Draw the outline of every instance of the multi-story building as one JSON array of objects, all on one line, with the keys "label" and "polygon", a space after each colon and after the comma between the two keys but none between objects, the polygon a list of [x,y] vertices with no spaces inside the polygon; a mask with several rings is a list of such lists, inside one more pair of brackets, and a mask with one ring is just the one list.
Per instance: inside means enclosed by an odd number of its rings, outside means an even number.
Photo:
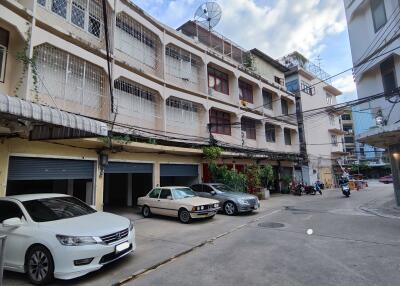
[{"label": "multi-story building", "polygon": [[399,88],[400,76],[400,32],[399,28],[400,14],[400,2],[396,0],[373,0],[369,1],[355,0],[344,0],[354,69],[354,75],[359,99],[377,95],[378,99],[371,100],[359,108],[368,109],[373,112],[377,127],[359,135],[358,140],[362,143],[382,148],[388,148],[394,180],[395,191],[398,204],[400,205],[400,132],[400,105],[395,103],[400,102]]},{"label": "multi-story building", "polygon": [[344,152],[346,152],[347,153],[344,159],[343,165],[350,166],[357,162],[357,157],[356,147],[355,132],[355,125],[353,119],[354,119],[352,109],[348,108],[344,110],[343,109],[340,121],[341,123],[341,129],[343,130],[344,134]]},{"label": "multi-story building", "polygon": [[296,93],[297,97],[297,117],[299,128],[299,137],[301,154],[305,160],[301,173],[303,181],[313,184],[315,181],[320,180],[328,186],[334,186],[336,182],[336,178],[341,172],[340,165],[345,154],[343,147],[343,132],[340,121],[340,115],[333,107],[336,103],[336,97],[342,93],[333,86],[329,80],[330,76],[319,67],[311,62],[298,52],[294,52],[280,59],[280,62],[290,69],[286,74],[286,85],[289,91]]},{"label": "multi-story building", "polygon": [[295,112],[295,96],[287,90],[283,79],[286,68],[257,50],[246,51],[225,38],[196,25],[196,29],[208,33],[209,42],[184,32],[175,30],[161,23],[127,0],[107,1],[105,8],[99,0],[3,0],[0,5],[0,129],[2,138],[0,144],[0,196],[36,192],[61,192],[76,196],[100,209],[105,205],[130,206],[154,185],[187,185],[204,179],[202,146],[212,143],[224,147],[222,162],[240,170],[246,164],[267,162],[276,167],[278,173],[291,173],[299,157],[299,147],[297,122],[281,115]]}]

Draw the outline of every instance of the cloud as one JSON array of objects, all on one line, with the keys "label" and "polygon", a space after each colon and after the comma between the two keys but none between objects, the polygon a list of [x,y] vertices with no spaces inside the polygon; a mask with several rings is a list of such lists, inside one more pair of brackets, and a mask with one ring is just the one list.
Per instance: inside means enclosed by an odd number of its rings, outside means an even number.
[{"label": "cloud", "polygon": [[333,81],[333,86],[340,90],[344,93],[355,93],[356,89],[356,85],[354,81],[353,76],[352,74],[349,74],[342,77],[340,77]]},{"label": "cloud", "polygon": [[[223,12],[221,21],[216,30],[240,45],[247,49],[257,47],[273,57],[277,58],[296,50],[308,57],[314,57],[326,48],[324,41],[325,37],[343,32],[346,27],[343,4],[340,0],[309,0],[305,1],[291,0],[218,0]],[[189,19],[193,19],[193,15],[197,7],[205,1],[199,0],[135,0],[134,2],[164,23],[177,27]]]}]

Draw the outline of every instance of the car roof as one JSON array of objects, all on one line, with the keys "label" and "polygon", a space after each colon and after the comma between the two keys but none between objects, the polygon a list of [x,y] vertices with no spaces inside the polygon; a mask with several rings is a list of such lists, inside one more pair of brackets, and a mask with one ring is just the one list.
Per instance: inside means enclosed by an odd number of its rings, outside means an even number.
[{"label": "car roof", "polygon": [[189,188],[191,187],[183,186],[164,186],[162,187],[157,187],[155,188],[164,189],[168,189],[183,188]]},{"label": "car roof", "polygon": [[[45,193],[42,193],[38,194],[32,194],[20,195],[16,195],[4,197],[4,199],[14,199],[22,202],[27,201],[33,200],[50,198],[61,197],[70,197],[67,195],[63,194]],[[0,199],[1,201],[1,197]]]}]

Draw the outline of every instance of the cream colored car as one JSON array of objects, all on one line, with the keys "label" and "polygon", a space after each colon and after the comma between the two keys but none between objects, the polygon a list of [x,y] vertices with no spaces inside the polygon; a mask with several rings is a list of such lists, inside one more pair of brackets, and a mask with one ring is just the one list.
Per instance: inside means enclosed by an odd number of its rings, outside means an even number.
[{"label": "cream colored car", "polygon": [[182,223],[189,223],[191,219],[200,218],[213,218],[219,209],[219,201],[212,199],[199,197],[189,187],[157,187],[152,190],[144,197],[140,197],[138,200],[138,204],[141,208],[142,215],[146,218],[151,216],[151,214],[156,214],[175,217],[178,217]]}]

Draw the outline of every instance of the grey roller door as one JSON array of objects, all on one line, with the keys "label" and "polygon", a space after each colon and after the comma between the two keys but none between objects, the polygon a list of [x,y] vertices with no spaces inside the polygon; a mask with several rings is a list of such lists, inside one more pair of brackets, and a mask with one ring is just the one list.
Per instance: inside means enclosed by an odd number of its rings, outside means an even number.
[{"label": "grey roller door", "polygon": [[43,158],[15,157],[10,157],[9,162],[8,180],[51,180],[74,179],[93,179],[94,173],[94,161],[80,160],[55,159]]},{"label": "grey roller door", "polygon": [[153,171],[153,164],[147,163],[139,163],[119,162],[109,162],[107,166],[105,166],[104,172],[107,173],[142,173],[146,174],[154,172]]},{"label": "grey roller door", "polygon": [[198,177],[198,165],[184,164],[161,164],[160,167],[160,176],[163,177],[169,176],[170,177]]}]

